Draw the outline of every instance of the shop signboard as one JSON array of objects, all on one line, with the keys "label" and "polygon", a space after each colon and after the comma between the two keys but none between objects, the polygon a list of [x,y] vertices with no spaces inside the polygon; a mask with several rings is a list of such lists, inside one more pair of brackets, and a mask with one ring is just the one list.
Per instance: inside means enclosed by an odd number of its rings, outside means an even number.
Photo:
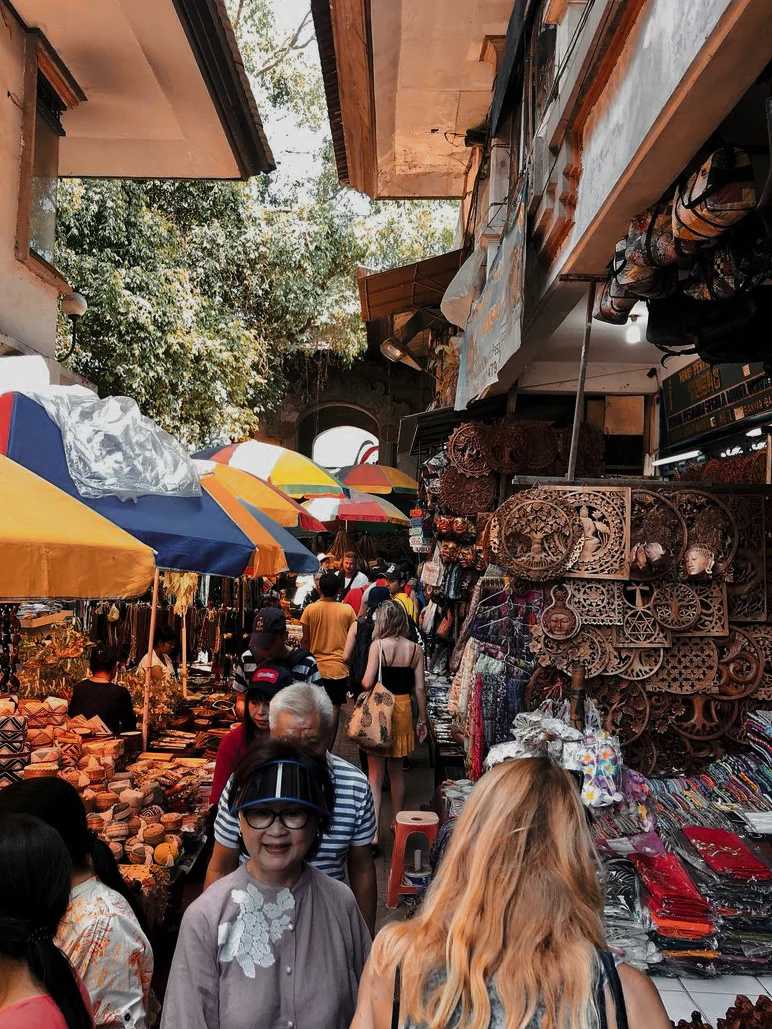
[{"label": "shop signboard", "polygon": [[472,400],[483,397],[498,380],[499,371],[521,346],[526,229],[526,211],[525,196],[522,192],[515,207],[512,227],[504,236],[482,292],[472,308],[465,330],[461,348],[459,372],[455,403],[456,410],[464,410]]},{"label": "shop signboard", "polygon": [[664,379],[662,387],[663,420],[667,445],[679,445],[703,436],[736,426],[740,429],[745,421],[768,413],[772,415],[772,378],[766,375],[762,364],[726,364],[711,366],[698,359]]}]

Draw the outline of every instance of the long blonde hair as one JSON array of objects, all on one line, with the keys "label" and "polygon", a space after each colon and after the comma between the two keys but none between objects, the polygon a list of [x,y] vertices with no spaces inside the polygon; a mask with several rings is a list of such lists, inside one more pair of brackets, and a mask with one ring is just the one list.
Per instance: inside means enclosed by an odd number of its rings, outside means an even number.
[{"label": "long blonde hair", "polygon": [[[428,1029],[444,1029],[460,1011],[459,1029],[488,1029],[492,1014],[488,988],[492,981],[504,1009],[507,1029],[522,1029],[539,1010],[543,1029],[587,1029],[595,1024],[594,987],[597,948],[603,948],[602,893],[596,870],[595,853],[576,786],[569,775],[547,758],[530,758],[503,763],[482,777],[464,808],[437,876],[414,920],[385,927],[375,942],[372,959],[377,973],[391,975],[398,965],[402,975],[402,1012]],[[431,980],[434,973],[441,973],[437,986]]]},{"label": "long blonde hair", "polygon": [[409,639],[409,624],[407,614],[401,603],[391,600],[384,600],[375,611],[373,639],[380,639],[404,637]]}]

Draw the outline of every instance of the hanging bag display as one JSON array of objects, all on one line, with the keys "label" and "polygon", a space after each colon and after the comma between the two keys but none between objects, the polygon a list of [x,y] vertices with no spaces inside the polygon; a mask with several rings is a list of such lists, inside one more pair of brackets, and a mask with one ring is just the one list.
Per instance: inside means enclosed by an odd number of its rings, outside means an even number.
[{"label": "hanging bag display", "polygon": [[627,258],[627,241],[625,237],[616,244],[613,264],[615,281],[624,293],[634,300],[659,298],[669,295],[675,289],[675,279],[670,269],[659,268],[648,265],[636,264]]},{"label": "hanging bag display", "polygon": [[390,751],[393,745],[392,721],[394,705],[394,695],[382,685],[382,672],[383,662],[382,645],[379,641],[379,663],[378,678],[372,689],[363,692],[356,701],[347,729],[347,736],[363,750],[376,754]]},{"label": "hanging bag display", "polygon": [[677,240],[703,242],[713,240],[748,214],[756,206],[756,194],[750,157],[742,148],[726,146],[715,150],[694,174],[689,177],[684,186],[678,188],[674,198],[672,213],[672,230]]},{"label": "hanging bag display", "polygon": [[697,245],[679,240],[674,237],[672,225],[672,201],[662,201],[637,215],[631,221],[628,229],[625,254],[627,262],[635,265],[659,268],[679,265],[690,258]]}]

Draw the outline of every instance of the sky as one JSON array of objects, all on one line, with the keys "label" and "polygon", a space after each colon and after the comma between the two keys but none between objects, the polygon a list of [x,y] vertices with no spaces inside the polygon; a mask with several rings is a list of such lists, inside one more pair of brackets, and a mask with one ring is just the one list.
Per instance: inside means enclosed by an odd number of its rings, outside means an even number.
[{"label": "sky", "polygon": [[[314,444],[312,457],[315,462],[326,468],[335,468],[354,464],[360,448],[364,443],[378,443],[373,434],[359,428],[351,426],[340,426],[325,431],[317,437]],[[370,459],[370,463],[377,459],[376,455]]]}]

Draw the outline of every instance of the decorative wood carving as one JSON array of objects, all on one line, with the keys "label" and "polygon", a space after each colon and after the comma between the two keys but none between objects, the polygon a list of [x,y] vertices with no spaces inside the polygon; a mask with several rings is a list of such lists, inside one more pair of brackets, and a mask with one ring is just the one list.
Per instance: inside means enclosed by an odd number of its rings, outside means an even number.
[{"label": "decorative wood carving", "polygon": [[701,638],[675,637],[671,647],[665,650],[663,662],[658,672],[646,681],[646,689],[681,694],[706,693],[715,693],[717,689],[719,662],[719,652],[713,639]]},{"label": "decorative wood carving", "polygon": [[662,627],[674,632],[683,633],[694,627],[700,618],[701,610],[700,600],[695,590],[687,584],[666,582],[658,585],[654,592],[652,607],[655,618]]},{"label": "decorative wood carving", "polygon": [[648,679],[657,673],[661,667],[664,659],[665,648],[623,648],[620,652],[620,657],[629,658],[628,662],[618,674],[622,678],[626,680],[637,681]]},{"label": "decorative wood carving", "polygon": [[546,636],[558,641],[570,639],[581,629],[581,620],[572,602],[570,587],[558,584],[550,589],[551,603],[544,608],[540,617],[540,624]]},{"label": "decorative wood carving", "polygon": [[604,580],[576,579],[571,582],[571,603],[580,615],[583,624],[606,626],[622,626],[624,607],[621,582]]},{"label": "decorative wood carving", "polygon": [[684,715],[673,718],[671,724],[674,731],[687,739],[700,741],[717,740],[736,723],[739,709],[737,704],[698,694],[689,697],[686,701],[686,710]]},{"label": "decorative wood carving", "polygon": [[474,515],[483,510],[490,510],[494,505],[496,494],[496,484],[494,476],[490,475],[473,478],[461,473],[456,468],[449,468],[442,473],[440,481],[440,500],[442,507],[459,515]]},{"label": "decorative wood carving", "polygon": [[747,631],[763,658],[764,663],[761,678],[755,694],[755,698],[764,702],[772,701],[772,625],[749,627]]},{"label": "decorative wood carving", "polygon": [[687,525],[687,545],[682,564],[682,575],[689,579],[727,578],[731,570],[737,548],[737,527],[729,508],[715,495],[697,490],[676,490],[672,495],[672,501]]},{"label": "decorative wood carving", "polygon": [[767,617],[766,549],[765,528],[765,505],[762,496],[739,495],[727,498],[727,504],[736,522],[738,535],[738,545],[732,566],[728,588],[729,616],[732,621],[745,622],[765,622]]},{"label": "decorative wood carving", "polygon": [[616,644],[620,647],[668,647],[671,643],[671,636],[657,622],[651,605],[653,594],[653,586],[641,583],[631,583],[623,586],[624,610],[622,628],[616,630]]},{"label": "decorative wood carving", "polygon": [[599,630],[586,627],[569,640],[554,640],[545,634],[541,625],[531,627],[530,648],[542,666],[553,666],[564,672],[570,672],[580,665],[585,671],[586,678],[593,678],[601,674],[608,662],[610,655],[609,643]]},{"label": "decorative wood carving", "polygon": [[630,489],[623,487],[602,487],[588,488],[555,486],[555,490],[563,494],[574,510],[582,528],[583,542],[579,557],[566,574],[575,577],[626,580],[629,576],[630,506]]},{"label": "decorative wood carving", "polygon": [[691,583],[690,586],[696,593],[700,603],[700,614],[697,622],[689,631],[683,634],[694,637],[723,637],[728,635],[729,627],[726,583],[721,582],[712,583]]},{"label": "decorative wood carving", "polygon": [[602,678],[591,681],[588,691],[597,704],[604,716],[604,728],[609,732],[618,736],[623,745],[632,743],[641,736],[648,726],[650,714],[650,701],[644,689],[635,683],[625,683],[615,679]]},{"label": "decorative wood carving", "polygon": [[665,577],[674,578],[679,570],[686,547],[687,536],[686,524],[676,508],[662,493],[641,489],[632,491],[631,510],[630,578],[643,581]]},{"label": "decorative wood carving", "polygon": [[454,430],[448,441],[447,448],[448,457],[454,468],[464,476],[473,477],[480,477],[489,474],[491,470],[486,454],[483,440],[484,432],[484,427],[475,423],[469,422],[460,425]]},{"label": "decorative wood carving", "polygon": [[517,423],[511,424],[501,424],[488,427],[482,437],[483,448],[488,464],[493,470],[505,474],[512,474],[528,466],[528,432],[525,426]]},{"label": "decorative wood carving", "polygon": [[738,627],[732,626],[727,640],[716,640],[719,657],[719,664],[716,682],[716,691],[721,699],[740,700],[753,695],[761,681],[765,665],[764,655],[749,634]]},{"label": "decorative wood carving", "polygon": [[571,509],[563,503],[558,492],[532,489],[514,495],[495,512],[490,524],[489,543],[500,564],[517,577],[538,581],[558,578],[577,560],[583,544],[582,530]]}]

